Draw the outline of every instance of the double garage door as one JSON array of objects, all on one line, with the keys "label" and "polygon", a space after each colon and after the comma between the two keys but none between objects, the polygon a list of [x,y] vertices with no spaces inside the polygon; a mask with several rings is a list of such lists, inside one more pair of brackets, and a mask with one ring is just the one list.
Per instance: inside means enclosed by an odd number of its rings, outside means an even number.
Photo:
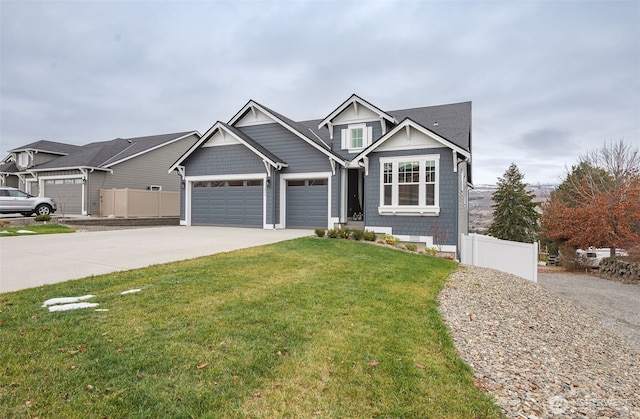
[{"label": "double garage door", "polygon": [[192,182],[192,214],[191,221],[193,225],[221,225],[251,227],[263,227],[263,180],[230,180],[227,181]]},{"label": "double garage door", "polygon": [[[263,227],[263,180],[228,180],[226,181],[214,181],[192,182],[191,193],[191,225],[216,225],[254,227]],[[286,181],[286,228],[307,228],[326,227],[328,219],[328,190],[327,179],[298,179]]]}]

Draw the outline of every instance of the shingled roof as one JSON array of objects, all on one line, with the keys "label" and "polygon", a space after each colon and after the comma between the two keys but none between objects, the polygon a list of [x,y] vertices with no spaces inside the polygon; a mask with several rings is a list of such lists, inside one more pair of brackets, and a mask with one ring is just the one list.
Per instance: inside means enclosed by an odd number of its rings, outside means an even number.
[{"label": "shingled roof", "polygon": [[100,142],[94,142],[83,146],[79,146],[75,152],[36,166],[29,170],[36,171],[83,167],[107,170],[110,166],[149,151],[173,141],[174,141],[196,132],[194,131],[183,132],[125,139],[119,138],[113,140]]},{"label": "shingled roof", "polygon": [[52,154],[67,155],[77,151],[81,146],[57,142],[45,140],[41,140],[17,148],[9,151],[11,153],[15,153],[23,151],[35,151],[44,152]]}]

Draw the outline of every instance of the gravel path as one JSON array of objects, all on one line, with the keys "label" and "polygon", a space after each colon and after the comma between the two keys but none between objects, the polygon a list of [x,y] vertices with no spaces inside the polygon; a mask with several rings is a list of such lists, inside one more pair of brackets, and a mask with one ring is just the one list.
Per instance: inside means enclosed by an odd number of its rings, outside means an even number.
[{"label": "gravel path", "polygon": [[552,292],[575,302],[602,321],[605,325],[611,328],[625,338],[632,347],[640,352],[640,284],[627,284],[603,279],[592,275],[563,273],[538,273],[538,283]]},{"label": "gravel path", "polygon": [[441,311],[452,332],[459,354],[473,369],[477,385],[489,392],[503,409],[506,417],[514,418],[640,418],[640,354],[618,335],[578,305],[559,296],[537,284],[512,275],[489,269],[464,266],[455,273],[440,295]]}]

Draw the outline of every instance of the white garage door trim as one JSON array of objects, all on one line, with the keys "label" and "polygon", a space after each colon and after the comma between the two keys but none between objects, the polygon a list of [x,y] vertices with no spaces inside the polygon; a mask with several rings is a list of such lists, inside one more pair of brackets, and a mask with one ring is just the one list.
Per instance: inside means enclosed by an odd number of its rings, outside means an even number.
[{"label": "white garage door trim", "polygon": [[226,175],[193,176],[185,176],[185,219],[187,227],[192,225],[192,188],[194,182],[219,181],[248,180],[263,180],[263,228],[268,229],[272,229],[272,225],[266,225],[266,195],[267,175],[264,173],[250,173],[246,174]]},{"label": "white garage door trim", "polygon": [[[80,175],[69,175],[47,176],[40,176],[38,185],[39,191],[39,196],[47,196],[45,182],[51,180],[79,179],[84,179],[84,175],[78,174]],[[86,215],[88,214],[86,206],[86,184],[84,181],[81,185],[81,214]],[[55,200],[55,197],[49,197]],[[57,209],[60,210],[60,208]]]},{"label": "white garage door trim", "polygon": [[283,227],[286,226],[286,200],[287,180],[294,180],[317,179],[326,179],[327,181],[328,192],[327,203],[327,228],[333,228],[333,223],[337,222],[331,218],[331,205],[332,187],[331,182],[332,172],[310,172],[308,173],[302,173],[282,174],[280,177],[280,222],[279,227]]}]

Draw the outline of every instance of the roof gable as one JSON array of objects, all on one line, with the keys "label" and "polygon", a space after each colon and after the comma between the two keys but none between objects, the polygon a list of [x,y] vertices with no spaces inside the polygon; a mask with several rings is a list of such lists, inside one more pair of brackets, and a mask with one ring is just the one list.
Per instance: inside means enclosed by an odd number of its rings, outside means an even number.
[{"label": "roof gable", "polygon": [[241,144],[248,148],[270,165],[276,168],[286,167],[288,165],[284,161],[238,129],[228,124],[218,121],[188,150],[168,169],[169,173],[176,169],[194,152],[201,147],[208,147],[228,145]]},{"label": "roof gable", "polygon": [[400,120],[408,118],[418,124],[461,148],[467,152],[471,152],[472,102],[462,102],[450,104],[390,111],[388,112]]},{"label": "roof gable", "polygon": [[464,156],[470,159],[470,153],[457,145],[425,127],[406,117],[403,121],[366,149],[356,156],[353,160],[358,161],[375,151],[388,151],[427,148],[433,148],[439,145],[447,147]]},{"label": "roof gable", "polygon": [[340,123],[359,122],[375,120],[386,120],[395,125],[397,122],[396,118],[380,109],[354,94],[344,102],[317,125],[319,129],[326,125],[331,131],[331,126]]},{"label": "roof gable", "polygon": [[227,123],[231,126],[235,126],[237,122],[243,119],[247,113],[259,112],[269,118],[275,123],[282,125],[286,129],[324,154],[331,159],[345,166],[345,162],[337,155],[330,150],[330,146],[319,136],[311,129],[307,126],[301,123],[292,120],[250,99],[250,101]]}]

